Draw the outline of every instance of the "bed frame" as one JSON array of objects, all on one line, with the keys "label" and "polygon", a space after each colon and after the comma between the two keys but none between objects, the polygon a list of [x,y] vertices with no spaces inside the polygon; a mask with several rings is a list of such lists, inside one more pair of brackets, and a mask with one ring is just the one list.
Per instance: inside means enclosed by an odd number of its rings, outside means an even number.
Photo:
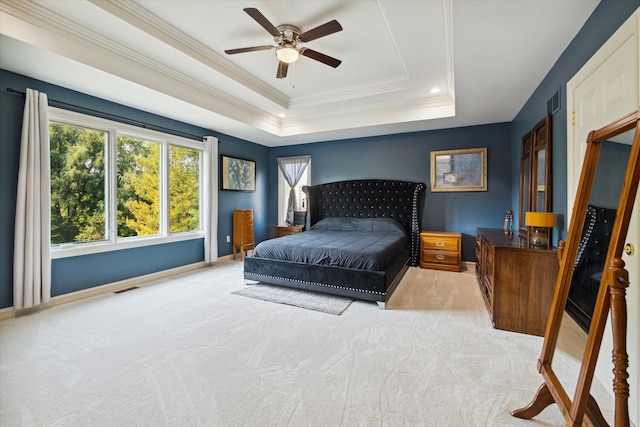
[{"label": "bed frame", "polygon": [[320,292],[376,302],[383,308],[405,273],[409,266],[417,266],[419,261],[419,237],[421,222],[421,195],[426,187],[424,183],[388,180],[350,180],[303,187],[303,191],[307,194],[307,208],[305,224],[307,230],[322,219],[330,217],[374,218],[393,218],[403,225],[410,239],[410,246],[402,253],[383,271],[371,271],[321,265],[316,265],[251,257],[244,258],[244,276],[245,280]]}]

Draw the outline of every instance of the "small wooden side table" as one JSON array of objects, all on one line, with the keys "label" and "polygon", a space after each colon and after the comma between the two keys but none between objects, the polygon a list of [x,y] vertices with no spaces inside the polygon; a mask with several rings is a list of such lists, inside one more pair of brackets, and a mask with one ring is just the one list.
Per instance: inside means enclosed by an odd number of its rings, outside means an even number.
[{"label": "small wooden side table", "polygon": [[447,232],[424,231],[420,233],[420,267],[424,268],[458,272],[462,271],[461,254],[461,233]]},{"label": "small wooden side table", "polygon": [[277,226],[276,225],[274,234],[275,238],[281,237],[285,236],[299,233],[303,231],[303,227],[301,226]]}]

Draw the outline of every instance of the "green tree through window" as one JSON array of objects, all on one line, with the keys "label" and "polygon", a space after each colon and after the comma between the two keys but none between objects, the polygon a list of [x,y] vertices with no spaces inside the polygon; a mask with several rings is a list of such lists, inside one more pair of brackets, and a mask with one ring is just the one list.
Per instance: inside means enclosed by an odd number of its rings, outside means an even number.
[{"label": "green tree through window", "polygon": [[159,234],[160,228],[160,143],[124,136],[118,136],[117,170],[118,230],[118,237],[142,236]]},{"label": "green tree through window", "polygon": [[[177,233],[201,230],[200,224],[201,194],[200,172],[203,153],[202,149],[173,144],[170,140],[155,140],[116,133],[112,123],[105,124],[88,118],[82,122],[93,123],[104,130],[55,121],[50,121],[51,183],[51,209],[52,245],[109,241],[115,243],[118,239],[151,236],[166,236],[170,233]],[[111,152],[116,157],[113,165],[107,161]],[[185,145],[198,145],[187,141]],[[115,206],[110,207],[113,200]]]},{"label": "green tree through window", "polygon": [[169,192],[170,214],[170,232],[180,232],[200,229],[199,202],[200,198],[199,183],[200,154],[198,150],[178,146],[170,145],[169,168]]},{"label": "green tree through window", "polygon": [[51,122],[50,128],[51,194],[51,244],[94,241],[106,239],[105,190],[105,148],[108,135],[102,131]]}]

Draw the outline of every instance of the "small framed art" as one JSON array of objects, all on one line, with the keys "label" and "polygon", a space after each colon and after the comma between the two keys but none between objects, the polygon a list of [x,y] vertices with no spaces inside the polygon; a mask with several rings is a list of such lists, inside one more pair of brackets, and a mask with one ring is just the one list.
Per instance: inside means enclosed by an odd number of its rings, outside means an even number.
[{"label": "small framed art", "polygon": [[248,191],[255,191],[256,187],[256,165],[255,161],[231,157],[223,155],[221,157],[221,181],[223,190]]},{"label": "small framed art", "polygon": [[469,149],[434,151],[431,152],[431,192],[456,192],[479,191],[487,191],[487,148],[473,148]]}]

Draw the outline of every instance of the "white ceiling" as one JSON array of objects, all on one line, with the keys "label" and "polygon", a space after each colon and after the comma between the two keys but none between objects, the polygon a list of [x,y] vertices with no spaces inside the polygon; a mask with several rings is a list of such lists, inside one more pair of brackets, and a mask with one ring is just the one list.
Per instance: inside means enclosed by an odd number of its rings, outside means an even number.
[{"label": "white ceiling", "polygon": [[[49,0],[45,1],[1,0],[0,7],[0,68],[265,145],[273,146],[511,121],[595,8],[600,0],[362,0],[358,1],[310,0],[268,1],[142,0],[123,2],[100,0]],[[224,49],[273,44],[272,36],[241,9],[254,6],[274,25],[291,24],[305,31],[336,18],[344,30],[309,42],[303,45],[343,61],[336,69],[304,56],[291,66],[286,79],[275,79],[278,60],[271,50],[227,56]],[[429,93],[434,86],[442,89],[438,95]]]}]

